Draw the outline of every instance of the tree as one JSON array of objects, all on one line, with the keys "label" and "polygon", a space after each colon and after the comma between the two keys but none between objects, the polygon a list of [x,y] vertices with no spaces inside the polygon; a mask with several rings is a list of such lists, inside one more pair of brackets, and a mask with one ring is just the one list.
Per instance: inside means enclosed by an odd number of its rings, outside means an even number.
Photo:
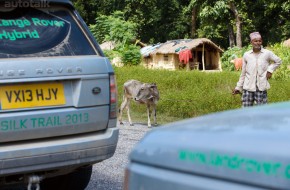
[{"label": "tree", "polygon": [[188,37],[188,33],[189,25],[186,18],[182,15],[182,6],[179,0],[126,0],[127,4],[124,11],[125,15],[125,19],[138,23],[138,34],[142,41],[152,43],[164,42],[170,39],[176,39],[181,38]]},{"label": "tree", "polygon": [[140,63],[141,58],[140,49],[134,44],[132,44],[132,41],[135,41],[137,33],[137,24],[130,21],[126,21],[124,18],[124,13],[120,11],[115,11],[112,15],[106,16],[108,15],[99,15],[96,20],[95,24],[89,26],[90,30],[91,30],[95,38],[101,43],[107,41],[111,41],[115,42],[117,46],[114,49],[120,56],[124,64],[132,65],[136,65]]},{"label": "tree", "polygon": [[236,23],[236,43],[237,47],[242,48],[242,27],[241,29],[242,23],[242,19],[236,7],[234,2],[233,1],[229,1],[229,5],[230,9],[233,13],[235,17]]},{"label": "tree", "polygon": [[116,11],[112,15],[106,16],[108,15],[99,15],[95,21],[95,24],[89,26],[93,34],[100,43],[107,41],[113,41],[123,46],[126,44],[131,44],[132,40],[136,39],[137,31],[137,24],[130,21],[126,21],[124,18],[124,13],[120,11]]},{"label": "tree", "polygon": [[209,38],[219,44],[226,46],[225,36],[229,36],[229,28],[232,28],[231,23],[231,16],[229,12],[229,7],[224,0],[215,1],[205,0],[191,0],[188,6],[184,6],[184,14],[188,14],[191,13],[192,22],[191,27],[191,37],[204,37]]},{"label": "tree", "polygon": [[74,5],[76,9],[80,14],[86,23],[88,25],[92,24],[95,22],[95,18],[96,18],[98,14],[109,15],[117,10],[122,10],[124,9],[126,5],[125,0],[97,0],[99,1],[93,0],[72,0],[72,2]]},{"label": "tree", "polygon": [[117,10],[122,11],[124,20],[129,21],[136,24],[136,30],[135,37],[146,43],[152,43],[163,42],[174,39],[204,37],[209,38],[216,43],[221,45],[224,48],[237,46],[240,47],[244,44],[248,44],[249,40],[249,32],[258,31],[263,35],[264,44],[280,42],[290,37],[290,0],[258,0],[254,1],[238,0],[218,0],[214,1],[208,0],[118,0],[72,0],[87,24],[94,24],[95,18],[99,19],[99,15],[110,15]]}]

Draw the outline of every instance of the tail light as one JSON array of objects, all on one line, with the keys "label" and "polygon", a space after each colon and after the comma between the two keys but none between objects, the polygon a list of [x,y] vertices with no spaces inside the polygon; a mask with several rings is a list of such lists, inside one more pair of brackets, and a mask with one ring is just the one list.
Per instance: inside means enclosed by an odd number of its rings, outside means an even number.
[{"label": "tail light", "polygon": [[114,119],[117,118],[117,89],[115,76],[112,72],[110,75],[110,119]]}]

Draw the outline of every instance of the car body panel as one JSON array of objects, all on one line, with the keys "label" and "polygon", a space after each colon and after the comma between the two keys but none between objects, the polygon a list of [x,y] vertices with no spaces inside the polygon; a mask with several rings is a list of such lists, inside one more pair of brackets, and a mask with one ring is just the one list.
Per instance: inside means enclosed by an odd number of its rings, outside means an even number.
[{"label": "car body panel", "polygon": [[209,178],[197,175],[194,175],[174,170],[167,170],[163,168],[149,166],[138,163],[133,163],[127,168],[131,171],[128,177],[131,183],[127,189],[158,190],[164,189],[169,190],[231,190],[267,190],[264,188],[252,186],[245,184],[241,184],[233,182],[229,182],[225,183],[225,182],[218,179],[213,178]]},{"label": "car body panel", "polygon": [[276,189],[290,189],[290,153],[287,148],[290,147],[290,102],[285,102],[250,108],[246,108],[211,114],[166,125],[149,133],[136,146],[130,156],[131,163],[138,163],[149,166],[162,168],[169,171],[171,170],[194,175],[203,176],[207,178],[214,178],[224,181],[232,181],[239,183],[248,184],[259,187],[264,187]]},{"label": "car body panel", "polygon": [[[0,161],[1,165],[0,176],[22,173],[27,173],[39,171],[51,170],[64,167],[96,163],[109,158],[114,154],[118,138],[118,129],[114,128],[111,128],[104,131],[95,133],[85,134],[77,136],[69,136],[56,139],[47,139],[26,143],[21,142],[13,144],[2,145],[0,151]],[[26,154],[26,158],[22,156]]]}]

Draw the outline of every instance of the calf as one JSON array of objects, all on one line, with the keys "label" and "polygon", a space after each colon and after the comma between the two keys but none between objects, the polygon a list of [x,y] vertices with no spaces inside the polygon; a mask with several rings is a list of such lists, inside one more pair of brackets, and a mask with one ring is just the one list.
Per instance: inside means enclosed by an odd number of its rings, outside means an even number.
[{"label": "calf", "polygon": [[151,84],[147,83],[143,83],[139,81],[135,80],[130,80],[126,82],[125,81],[123,88],[124,92],[123,97],[123,101],[119,110],[119,120],[120,124],[123,124],[122,119],[122,114],[124,109],[126,108],[127,110],[128,119],[131,126],[133,126],[132,121],[130,115],[130,102],[132,98],[135,102],[142,104],[144,104],[147,106],[148,126],[149,127],[151,127],[150,116],[151,115],[150,111],[150,107],[152,107],[152,110],[154,118],[154,123],[156,126],[156,105],[159,99],[159,94],[156,83]]}]

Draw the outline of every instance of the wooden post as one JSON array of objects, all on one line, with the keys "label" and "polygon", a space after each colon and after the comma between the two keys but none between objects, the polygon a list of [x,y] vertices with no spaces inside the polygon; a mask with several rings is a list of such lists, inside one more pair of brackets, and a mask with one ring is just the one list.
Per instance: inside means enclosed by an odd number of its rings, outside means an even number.
[{"label": "wooden post", "polygon": [[202,55],[202,59],[203,71],[205,70],[205,66],[204,57],[204,42],[203,44],[203,48]]}]

